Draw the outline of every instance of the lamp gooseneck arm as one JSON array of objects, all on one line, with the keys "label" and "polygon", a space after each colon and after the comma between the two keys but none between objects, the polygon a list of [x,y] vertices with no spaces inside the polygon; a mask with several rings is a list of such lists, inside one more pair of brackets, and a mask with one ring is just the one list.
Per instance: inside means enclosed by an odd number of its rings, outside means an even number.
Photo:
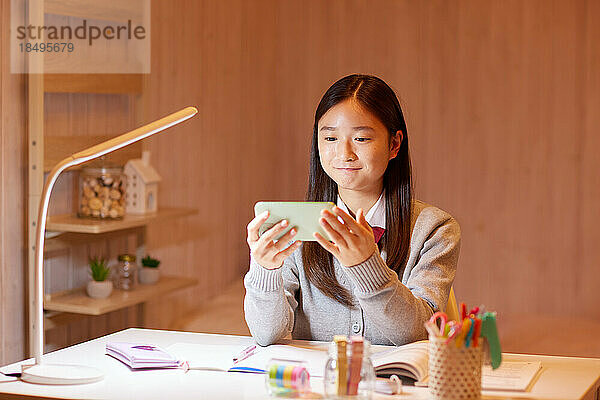
[{"label": "lamp gooseneck arm", "polygon": [[35,265],[35,283],[34,287],[35,293],[35,303],[32,308],[35,314],[34,321],[34,355],[36,364],[41,364],[44,345],[43,303],[44,295],[43,269],[45,230],[50,196],[55,183],[58,177],[63,171],[76,163],[71,155],[57,164],[48,175],[42,192],[38,214],[36,230]]}]

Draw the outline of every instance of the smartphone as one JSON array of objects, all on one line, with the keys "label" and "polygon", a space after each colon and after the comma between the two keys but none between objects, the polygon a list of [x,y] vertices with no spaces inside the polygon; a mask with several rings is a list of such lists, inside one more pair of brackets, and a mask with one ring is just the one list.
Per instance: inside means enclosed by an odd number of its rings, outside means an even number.
[{"label": "smartphone", "polygon": [[317,241],[313,236],[314,231],[319,233],[325,238],[330,240],[329,236],[320,225],[319,220],[321,216],[321,211],[325,209],[332,211],[335,204],[331,202],[257,202],[254,207],[255,217],[265,211],[269,210],[269,216],[259,229],[259,236],[285,218],[289,223],[288,227],[279,235],[274,239],[277,240],[295,226],[297,229],[297,234],[291,240],[312,241]]}]

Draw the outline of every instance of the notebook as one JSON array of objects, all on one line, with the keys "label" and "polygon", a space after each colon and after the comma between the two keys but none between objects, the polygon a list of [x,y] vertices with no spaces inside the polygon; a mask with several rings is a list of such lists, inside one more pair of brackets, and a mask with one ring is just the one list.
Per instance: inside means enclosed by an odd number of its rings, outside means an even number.
[{"label": "notebook", "polygon": [[179,360],[168,352],[158,346],[148,344],[121,342],[111,342],[106,344],[106,354],[115,358],[133,369],[154,368],[177,368],[181,366]]},{"label": "notebook", "polygon": [[[177,343],[168,347],[168,351],[181,360],[188,362],[190,369],[198,369],[239,372],[245,371],[258,372],[264,371],[271,358],[305,361],[310,375],[314,377],[323,377],[325,367],[328,357],[327,344],[318,348],[296,345],[272,345],[265,347],[258,347],[253,355],[237,363],[233,363],[233,358],[244,349],[223,345],[211,345],[187,343]],[[385,376],[396,375],[418,381],[427,377],[428,362],[427,341],[422,341],[398,347],[384,348],[373,347],[372,360],[378,376]]]},{"label": "notebook", "polygon": [[307,368],[310,376],[322,377],[328,354],[326,350],[300,347],[289,345],[272,345],[265,347],[258,347],[253,355],[239,362],[234,362],[233,359],[243,350],[244,346],[238,348],[227,345],[212,345],[188,343],[175,343],[167,348],[169,352],[178,358],[188,363],[190,369],[237,372],[263,372],[272,358],[294,360],[303,360],[307,362]]},{"label": "notebook", "polygon": [[541,369],[541,362],[525,362],[503,361],[499,368],[493,370],[487,365],[482,368],[482,388],[489,390],[503,390],[526,391],[530,384]]}]

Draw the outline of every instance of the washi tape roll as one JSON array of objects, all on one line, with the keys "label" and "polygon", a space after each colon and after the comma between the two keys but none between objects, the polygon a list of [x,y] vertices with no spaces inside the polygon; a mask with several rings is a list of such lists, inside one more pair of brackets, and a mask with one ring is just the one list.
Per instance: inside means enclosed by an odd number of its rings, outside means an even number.
[{"label": "washi tape roll", "polygon": [[295,369],[293,365],[288,365],[284,367],[283,378],[283,386],[287,388],[294,388],[293,382],[292,375],[293,370]]},{"label": "washi tape roll", "polygon": [[279,365],[277,366],[276,379],[276,385],[279,387],[285,387],[283,380],[283,374],[285,367],[285,365]]},{"label": "washi tape roll", "polygon": [[271,363],[268,368],[268,384],[273,389],[280,389],[288,391],[297,391],[302,392],[310,390],[310,376],[306,367],[299,364],[283,364]]}]

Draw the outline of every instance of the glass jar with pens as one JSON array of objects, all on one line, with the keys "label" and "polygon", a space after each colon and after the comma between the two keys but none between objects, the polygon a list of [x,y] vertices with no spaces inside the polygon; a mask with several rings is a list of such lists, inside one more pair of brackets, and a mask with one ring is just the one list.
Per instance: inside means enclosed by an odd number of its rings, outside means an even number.
[{"label": "glass jar with pens", "polygon": [[347,399],[349,398],[363,400],[371,399],[375,386],[376,375],[371,358],[370,343],[361,336],[353,336],[349,339],[344,335],[336,335],[329,349],[329,358],[326,364],[324,374],[324,394],[327,399]]}]

